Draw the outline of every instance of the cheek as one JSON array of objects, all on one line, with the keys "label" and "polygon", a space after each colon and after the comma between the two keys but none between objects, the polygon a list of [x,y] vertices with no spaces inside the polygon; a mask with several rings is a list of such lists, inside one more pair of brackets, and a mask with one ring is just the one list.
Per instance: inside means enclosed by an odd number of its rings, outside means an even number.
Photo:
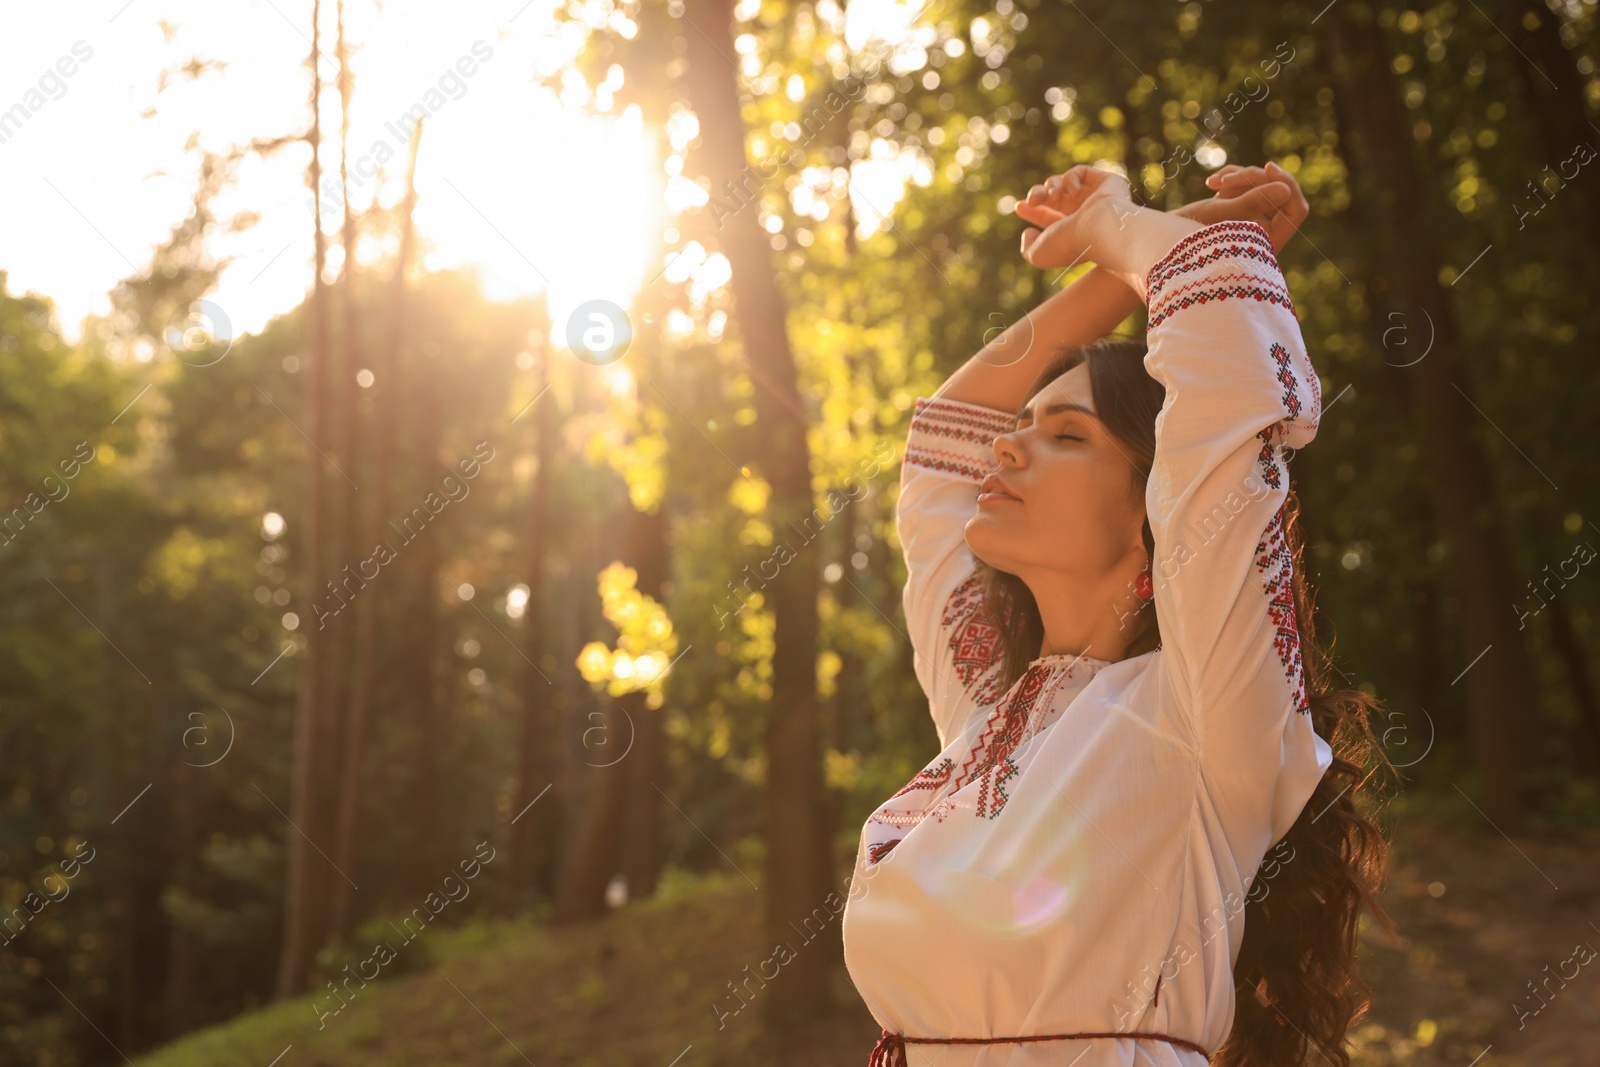
[{"label": "cheek", "polygon": [[1039,508],[1030,518],[1034,529],[1044,534],[1055,544],[1071,548],[1080,558],[1105,563],[1119,559],[1126,548],[1130,525],[1137,531],[1139,514],[1122,468],[1123,461],[1118,456],[1115,463],[1105,462],[1063,463],[1049,472]]}]

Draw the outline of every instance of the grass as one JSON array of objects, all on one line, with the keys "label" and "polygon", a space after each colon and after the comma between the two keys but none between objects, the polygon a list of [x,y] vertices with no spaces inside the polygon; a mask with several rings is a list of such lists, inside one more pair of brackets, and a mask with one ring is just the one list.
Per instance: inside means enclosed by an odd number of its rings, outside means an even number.
[{"label": "grass", "polygon": [[[199,1032],[137,1059],[141,1067],[265,1067],[282,1054],[278,1067],[362,1067],[369,1064],[408,1067],[446,1063],[605,1067],[648,1063],[663,1067],[688,1050],[682,1064],[783,1062],[786,1053],[814,1047],[814,1035],[799,1035],[779,1049],[761,1033],[755,1010],[740,1013],[719,1031],[713,1004],[746,964],[758,958],[760,899],[740,876],[696,878],[672,871],[654,898],[625,908],[590,926],[553,930],[528,920],[478,922],[457,929],[427,931],[429,970],[380,978],[360,988],[342,1009],[319,1022],[316,1005],[333,1006],[330,992],[288,1000]],[[834,987],[845,1009],[818,1029],[829,1033],[836,1022],[848,1055],[792,1061],[818,1067],[863,1061],[879,1032],[841,972]]]},{"label": "grass", "polygon": [[[528,918],[427,931],[426,969],[384,976],[364,987],[319,1029],[314,996],[274,1004],[138,1057],[140,1067],[345,1067],[468,1064],[551,1067],[722,1067],[847,1067],[863,1065],[879,1032],[841,967],[834,975],[834,1013],[778,1040],[763,1035],[756,1003],[718,1026],[714,1006],[746,966],[765,957],[760,897],[740,876],[697,878],[671,871],[656,895],[587,926],[552,930]],[[1527,984],[1570,957],[1577,942],[1600,947],[1600,840],[1591,832],[1508,841],[1485,824],[1477,829],[1408,812],[1400,820],[1390,884],[1383,897],[1403,936],[1392,944],[1375,931],[1363,935],[1361,966],[1377,997],[1371,1014],[1350,1034],[1354,1067],[1499,1067],[1510,1064],[1570,1067],[1600,1063],[1600,960],[1585,966],[1521,1027],[1511,1004],[1528,1001]]]}]

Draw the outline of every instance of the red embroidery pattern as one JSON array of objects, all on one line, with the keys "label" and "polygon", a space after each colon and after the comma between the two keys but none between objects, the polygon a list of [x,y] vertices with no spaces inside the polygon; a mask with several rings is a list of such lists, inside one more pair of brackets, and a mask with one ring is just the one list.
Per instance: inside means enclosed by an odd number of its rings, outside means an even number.
[{"label": "red embroidery pattern", "polygon": [[918,397],[915,404],[902,463],[957,475],[977,484],[995,464],[992,449],[994,439],[998,434],[1016,429],[1015,415],[1006,412],[948,399]]},{"label": "red embroidery pattern", "polygon": [[1297,380],[1291,368],[1291,353],[1282,343],[1273,342],[1270,348],[1270,354],[1278,366],[1275,376],[1284,387],[1283,404],[1290,420],[1298,418],[1301,412],[1301,402],[1298,394]]},{"label": "red embroidery pattern", "polygon": [[[1275,435],[1287,434],[1287,423],[1298,420],[1303,410],[1298,387],[1298,379],[1291,366],[1292,356],[1288,348],[1281,343],[1272,342],[1269,353],[1277,367],[1274,377],[1285,388],[1281,400],[1286,417],[1273,426],[1259,432],[1256,436],[1263,442],[1258,458],[1263,481],[1274,490],[1282,487],[1282,477],[1273,440]],[[1313,391],[1320,413],[1320,385],[1313,385]]]},{"label": "red embroidery pattern", "polygon": [[[913,828],[930,819],[941,823],[954,809],[954,804],[946,796],[930,807],[917,810],[882,808],[869,817],[866,826],[869,831],[874,824],[893,828],[897,830]],[[868,844],[869,850],[879,844],[884,842]]]},{"label": "red embroidery pattern", "polygon": [[980,577],[974,574],[955,588],[948,600],[941,621],[948,634],[956,674],[964,689],[982,706],[1000,698],[1001,666],[1004,650],[1001,630],[994,624],[985,608]]},{"label": "red embroidery pattern", "polygon": [[1292,311],[1293,307],[1286,291],[1280,286],[1264,283],[1257,277],[1241,274],[1215,276],[1187,290],[1176,290],[1164,296],[1159,311],[1152,311],[1146,334],[1177,312],[1193,306],[1235,298],[1250,298],[1258,301],[1279,304]]},{"label": "red embroidery pattern", "polygon": [[[937,792],[948,783],[954,768],[953,759],[944,756],[935,764],[919,772],[902,788],[890,797],[883,807],[868,818],[868,824],[876,823],[896,827],[914,826],[931,817],[941,822],[951,809],[948,801],[941,801],[933,806],[913,810],[888,808],[887,803],[914,792]],[[869,845],[869,857],[874,849],[881,849],[885,855],[894,842]],[[869,863],[876,862],[876,858],[870,858]]]},{"label": "red embroidery pattern", "polygon": [[[995,819],[1009,802],[1008,785],[1023,769],[1014,757],[1021,744],[1044,729],[1058,702],[1052,696],[1063,681],[1077,675],[1074,664],[1032,663],[1001,706],[994,708],[956,775],[953,757],[942,756],[915,776],[868,818],[863,831],[863,852],[867,867],[879,862],[915,827],[930,819],[941,823],[959,807],[953,796],[969,784],[976,783],[974,810],[979,818]],[[893,808],[888,803],[913,793],[929,794],[922,808]]]},{"label": "red embroidery pattern", "polygon": [[1149,269],[1150,280],[1158,286],[1166,280],[1169,273],[1178,269],[1184,259],[1222,241],[1229,239],[1252,244],[1257,252],[1272,254],[1270,235],[1260,223],[1237,220],[1228,220],[1207,225],[1189,233],[1172,247],[1170,252]]},{"label": "red embroidery pattern", "polygon": [[979,817],[995,818],[1009,801],[1009,794],[1004,788],[1005,783],[1019,773],[1019,769],[1011,758],[1007,757],[1000,766],[986,776],[980,791],[977,813]]},{"label": "red embroidery pattern", "polygon": [[[1179,311],[1196,305],[1234,298],[1248,298],[1278,304],[1295,313],[1266,229],[1256,222],[1228,221],[1207,225],[1181,239],[1147,274],[1148,334]],[[1242,267],[1253,261],[1264,268],[1257,272],[1240,271],[1206,276],[1187,285],[1177,284],[1187,275],[1191,275],[1224,258],[1240,259]]]},{"label": "red embroidery pattern", "polygon": [[931,807],[914,810],[883,808],[876,812],[868,821],[898,827],[916,825],[930,817],[941,822],[954,809],[947,796]]},{"label": "red embroidery pattern", "polygon": [[1276,489],[1281,487],[1280,469],[1271,442],[1271,429],[1259,431],[1256,436],[1264,442],[1258,456],[1262,479],[1269,487]]},{"label": "red embroidery pattern", "polygon": [[920,772],[905,786],[888,799],[893,800],[914,791],[936,790],[948,782],[955,766],[951,757],[945,757],[932,768],[926,768]]},{"label": "red embroidery pattern", "polygon": [[903,838],[895,838],[882,843],[868,846],[868,865],[875,864],[882,860]]},{"label": "red embroidery pattern", "polygon": [[1052,673],[1049,669],[1033,665],[1010,693],[1010,697],[991,711],[984,728],[963,762],[960,775],[953,784],[951,792],[958,791],[970,782],[978,781],[977,816],[992,819],[1002,811],[1009,797],[1002,786],[1019,771],[1010,757],[1029,733],[1028,727],[1037,701]]},{"label": "red embroidery pattern", "polygon": [[1280,507],[1268,524],[1256,549],[1255,565],[1262,576],[1268,600],[1268,614],[1276,629],[1274,647],[1290,685],[1295,710],[1309,714],[1310,710],[1291,585],[1292,564],[1284,527],[1283,511]]}]

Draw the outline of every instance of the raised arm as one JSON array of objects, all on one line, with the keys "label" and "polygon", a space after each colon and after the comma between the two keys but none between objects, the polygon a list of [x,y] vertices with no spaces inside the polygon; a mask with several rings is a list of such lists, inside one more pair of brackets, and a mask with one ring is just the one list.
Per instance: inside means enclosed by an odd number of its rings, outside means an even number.
[{"label": "raised arm", "polygon": [[1191,724],[1205,780],[1239,856],[1258,856],[1289,829],[1331,760],[1331,749],[1312,729],[1291,580],[1293,568],[1283,527],[1289,475],[1285,450],[1307,446],[1317,432],[1322,394],[1267,229],[1255,222],[1223,221],[1201,227],[1176,240],[1148,270],[1149,318],[1145,367],[1167,392],[1157,423],[1155,459],[1145,501],[1157,551],[1151,565],[1163,652],[1162,687]]},{"label": "raised arm", "polygon": [[1142,305],[1141,296],[1126,281],[1105,267],[1095,266],[990,340],[936,391],[935,396],[1014,413],[1025,403],[1026,393],[1041,369],[1066,346],[1089,343],[1106,336]]},{"label": "raised arm", "polygon": [[1131,217],[1121,208],[1104,217],[1101,229],[1114,249],[1093,249],[1087,244],[1066,253],[1054,240],[1056,227],[1097,195],[1118,194],[1126,201],[1126,180],[1082,164],[1035,185],[1016,206],[1016,214],[1032,226],[1022,234],[1022,251],[1034,265],[1056,269],[1092,260],[1094,267],[996,336],[946,381],[934,395],[1008,412],[1018,411],[1039,371],[1064,347],[1103,339],[1146,301],[1145,276],[1157,257],[1182,236],[1206,224],[1225,219],[1260,220],[1271,228],[1275,249],[1292,234],[1305,215],[1305,201],[1287,174],[1271,162],[1265,168],[1226,166],[1208,176],[1207,183],[1217,195],[1164,212],[1141,208],[1136,228],[1125,225]]},{"label": "raised arm", "polygon": [[[1310,443],[1320,418],[1320,389],[1276,255],[1272,232],[1261,222],[1241,218],[1204,222],[1136,206],[1128,200],[1123,179],[1082,167],[1075,208],[1024,244],[1029,261],[1046,268],[1086,259],[1116,272],[1141,274],[1148,305],[1146,369],[1165,389],[1145,507],[1156,545],[1151,569],[1163,647],[1157,686],[1191,729],[1206,787],[1238,856],[1257,860],[1291,825],[1332,759],[1330,747],[1313,732],[1292,589],[1292,565],[1284,528],[1289,476],[1285,451]],[[1258,186],[1245,194],[1284,240],[1308,208],[1287,174],[1248,167],[1241,181],[1208,184]]]},{"label": "raised arm", "polygon": [[965,723],[964,712],[995,700],[1000,650],[999,633],[980,616],[981,599],[974,578],[976,563],[965,543],[964,528],[975,512],[980,481],[995,465],[993,438],[1015,428],[1016,416],[1037,373],[1064,346],[1101,338],[1140,305],[1138,294],[1110,271],[1094,268],[1042,303],[976,353],[931,396],[916,399],[903,459],[896,522],[908,573],[902,597],[918,679],[927,695],[942,749]]},{"label": "raised arm", "polygon": [[1168,256],[1180,241],[1211,225],[1205,219],[1275,213],[1291,191],[1263,172],[1212,175],[1219,197],[1167,213],[1123,204],[1086,209],[1095,187],[1112,177],[1078,167],[1064,176],[1065,186],[1044,197],[1044,207],[1019,205],[1018,215],[1046,228],[1024,234],[1023,252],[1036,266],[1059,268],[1089,257],[1097,266],[990,342],[929,398],[917,399],[903,463],[896,522],[909,573],[903,597],[919,680],[928,696],[943,748],[972,709],[997,697],[999,633],[980,618],[981,602],[974,578],[976,564],[965,544],[964,528],[975,512],[978,486],[985,472],[994,467],[993,439],[1015,426],[1015,414],[1037,374],[1062,346],[1098,340],[1122,321],[1144,295],[1157,260]]}]

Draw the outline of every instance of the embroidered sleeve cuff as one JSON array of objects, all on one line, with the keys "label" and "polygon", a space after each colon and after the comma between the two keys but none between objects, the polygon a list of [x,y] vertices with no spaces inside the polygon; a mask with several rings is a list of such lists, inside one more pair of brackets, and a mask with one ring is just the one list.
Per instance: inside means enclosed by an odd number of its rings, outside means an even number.
[{"label": "embroidered sleeve cuff", "polygon": [[915,404],[904,454],[904,464],[948,474],[977,483],[995,466],[993,443],[995,437],[1016,428],[1016,416],[1012,413],[951,399],[918,397]]},{"label": "embroidered sleeve cuff", "polygon": [[1267,231],[1259,223],[1229,220],[1206,225],[1180,239],[1148,272],[1145,279],[1148,312],[1147,335],[1185,308],[1231,298],[1246,298],[1278,304],[1293,313],[1293,306]]}]

